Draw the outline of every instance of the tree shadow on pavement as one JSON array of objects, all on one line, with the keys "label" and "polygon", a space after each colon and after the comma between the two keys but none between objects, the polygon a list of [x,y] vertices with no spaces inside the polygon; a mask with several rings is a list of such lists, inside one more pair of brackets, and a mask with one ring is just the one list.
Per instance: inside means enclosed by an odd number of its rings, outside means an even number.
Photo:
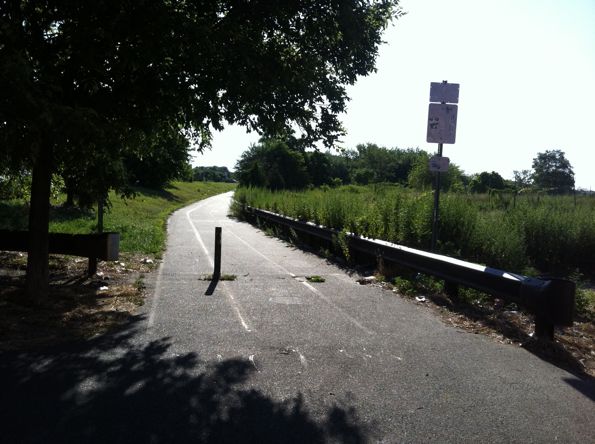
[{"label": "tree shadow on pavement", "polygon": [[67,350],[22,353],[10,352],[0,354],[0,414],[3,424],[2,438],[4,442],[86,442],[116,443],[123,442],[161,443],[167,442],[228,443],[317,443],[328,442],[360,443],[367,441],[366,433],[360,424],[354,408],[335,405],[319,416],[309,412],[301,395],[279,402],[247,384],[255,369],[248,360],[231,359],[215,363],[204,362],[194,353],[178,355],[172,352],[170,339],[165,338],[138,346],[132,340],[140,317],[126,329]]}]

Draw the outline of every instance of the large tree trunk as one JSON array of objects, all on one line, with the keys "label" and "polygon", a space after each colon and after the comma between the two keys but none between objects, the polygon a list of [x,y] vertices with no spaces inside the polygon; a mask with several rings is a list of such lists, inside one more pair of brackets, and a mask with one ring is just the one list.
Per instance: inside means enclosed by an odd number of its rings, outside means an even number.
[{"label": "large tree trunk", "polygon": [[49,209],[51,186],[51,149],[51,144],[46,143],[41,146],[33,168],[32,177],[31,194],[29,218],[29,242],[27,266],[26,287],[27,296],[35,301],[40,301],[48,297],[49,285],[48,256]]}]

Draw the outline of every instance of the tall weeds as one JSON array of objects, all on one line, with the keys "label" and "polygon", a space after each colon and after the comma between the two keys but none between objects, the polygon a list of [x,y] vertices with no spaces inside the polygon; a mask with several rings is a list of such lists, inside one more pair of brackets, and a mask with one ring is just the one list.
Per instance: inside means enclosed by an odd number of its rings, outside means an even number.
[{"label": "tall weeds", "polygon": [[[492,197],[485,195],[444,194],[441,199],[438,249],[441,253],[520,273],[535,268],[540,272],[566,274],[578,270],[591,276],[595,270],[595,198],[587,196],[578,197],[526,196]],[[275,192],[251,188],[240,188],[235,192],[236,208],[240,208],[239,203],[276,212],[302,220],[309,220],[318,224],[372,238],[382,239],[420,249],[428,249],[431,237],[433,200],[432,193],[418,193],[390,184],[376,184],[368,187],[350,185],[333,189],[315,189],[302,192]]]}]

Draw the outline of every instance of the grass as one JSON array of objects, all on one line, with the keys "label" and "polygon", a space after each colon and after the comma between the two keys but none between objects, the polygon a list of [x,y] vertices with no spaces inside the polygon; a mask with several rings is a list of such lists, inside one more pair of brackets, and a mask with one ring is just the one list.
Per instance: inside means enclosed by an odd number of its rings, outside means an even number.
[{"label": "grass", "polygon": [[[221,281],[235,281],[238,277],[234,274],[221,274],[218,280]],[[213,279],[213,274],[207,274],[200,277],[199,280],[206,281],[212,281]]]},{"label": "grass", "polygon": [[[545,196],[541,195],[507,196],[473,195],[446,193],[441,196],[438,250],[444,254],[495,267],[525,274],[547,273],[567,276],[579,271],[592,279],[595,269],[595,196]],[[332,228],[425,250],[429,250],[432,227],[433,196],[431,192],[421,193],[390,184],[377,184],[368,186],[345,186],[332,189],[327,187],[300,192],[286,191],[275,192],[254,188],[240,188],[236,190],[232,211],[240,217],[246,205],[271,211],[305,221],[309,221]]]},{"label": "grass", "polygon": [[325,282],[325,278],[322,277],[318,275],[313,275],[311,276],[307,276],[305,277],[308,282],[317,283],[321,283]]},{"label": "grass", "polygon": [[[165,229],[168,216],[177,209],[208,197],[235,189],[235,184],[206,182],[175,182],[163,190],[153,190],[142,188],[136,188],[136,198],[123,199],[114,193],[110,194],[111,207],[106,210],[104,218],[104,231],[120,232],[120,251],[150,254],[160,256],[165,244]],[[62,207],[64,195],[57,200],[53,201],[50,216],[50,231],[68,233],[89,233],[97,230],[97,218],[95,209],[87,211]],[[0,229],[27,230],[27,204],[21,201],[0,201]]]}]

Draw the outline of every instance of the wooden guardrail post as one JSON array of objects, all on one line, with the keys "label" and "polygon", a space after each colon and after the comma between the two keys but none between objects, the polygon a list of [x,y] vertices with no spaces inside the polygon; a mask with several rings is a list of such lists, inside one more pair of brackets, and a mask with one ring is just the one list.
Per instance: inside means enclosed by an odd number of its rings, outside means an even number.
[{"label": "wooden guardrail post", "polygon": [[[103,233],[104,209],[104,199],[99,197],[97,204],[98,223],[97,226],[97,233]],[[97,271],[98,262],[98,258],[94,256],[89,256],[88,261],[88,276],[93,276]]]}]

